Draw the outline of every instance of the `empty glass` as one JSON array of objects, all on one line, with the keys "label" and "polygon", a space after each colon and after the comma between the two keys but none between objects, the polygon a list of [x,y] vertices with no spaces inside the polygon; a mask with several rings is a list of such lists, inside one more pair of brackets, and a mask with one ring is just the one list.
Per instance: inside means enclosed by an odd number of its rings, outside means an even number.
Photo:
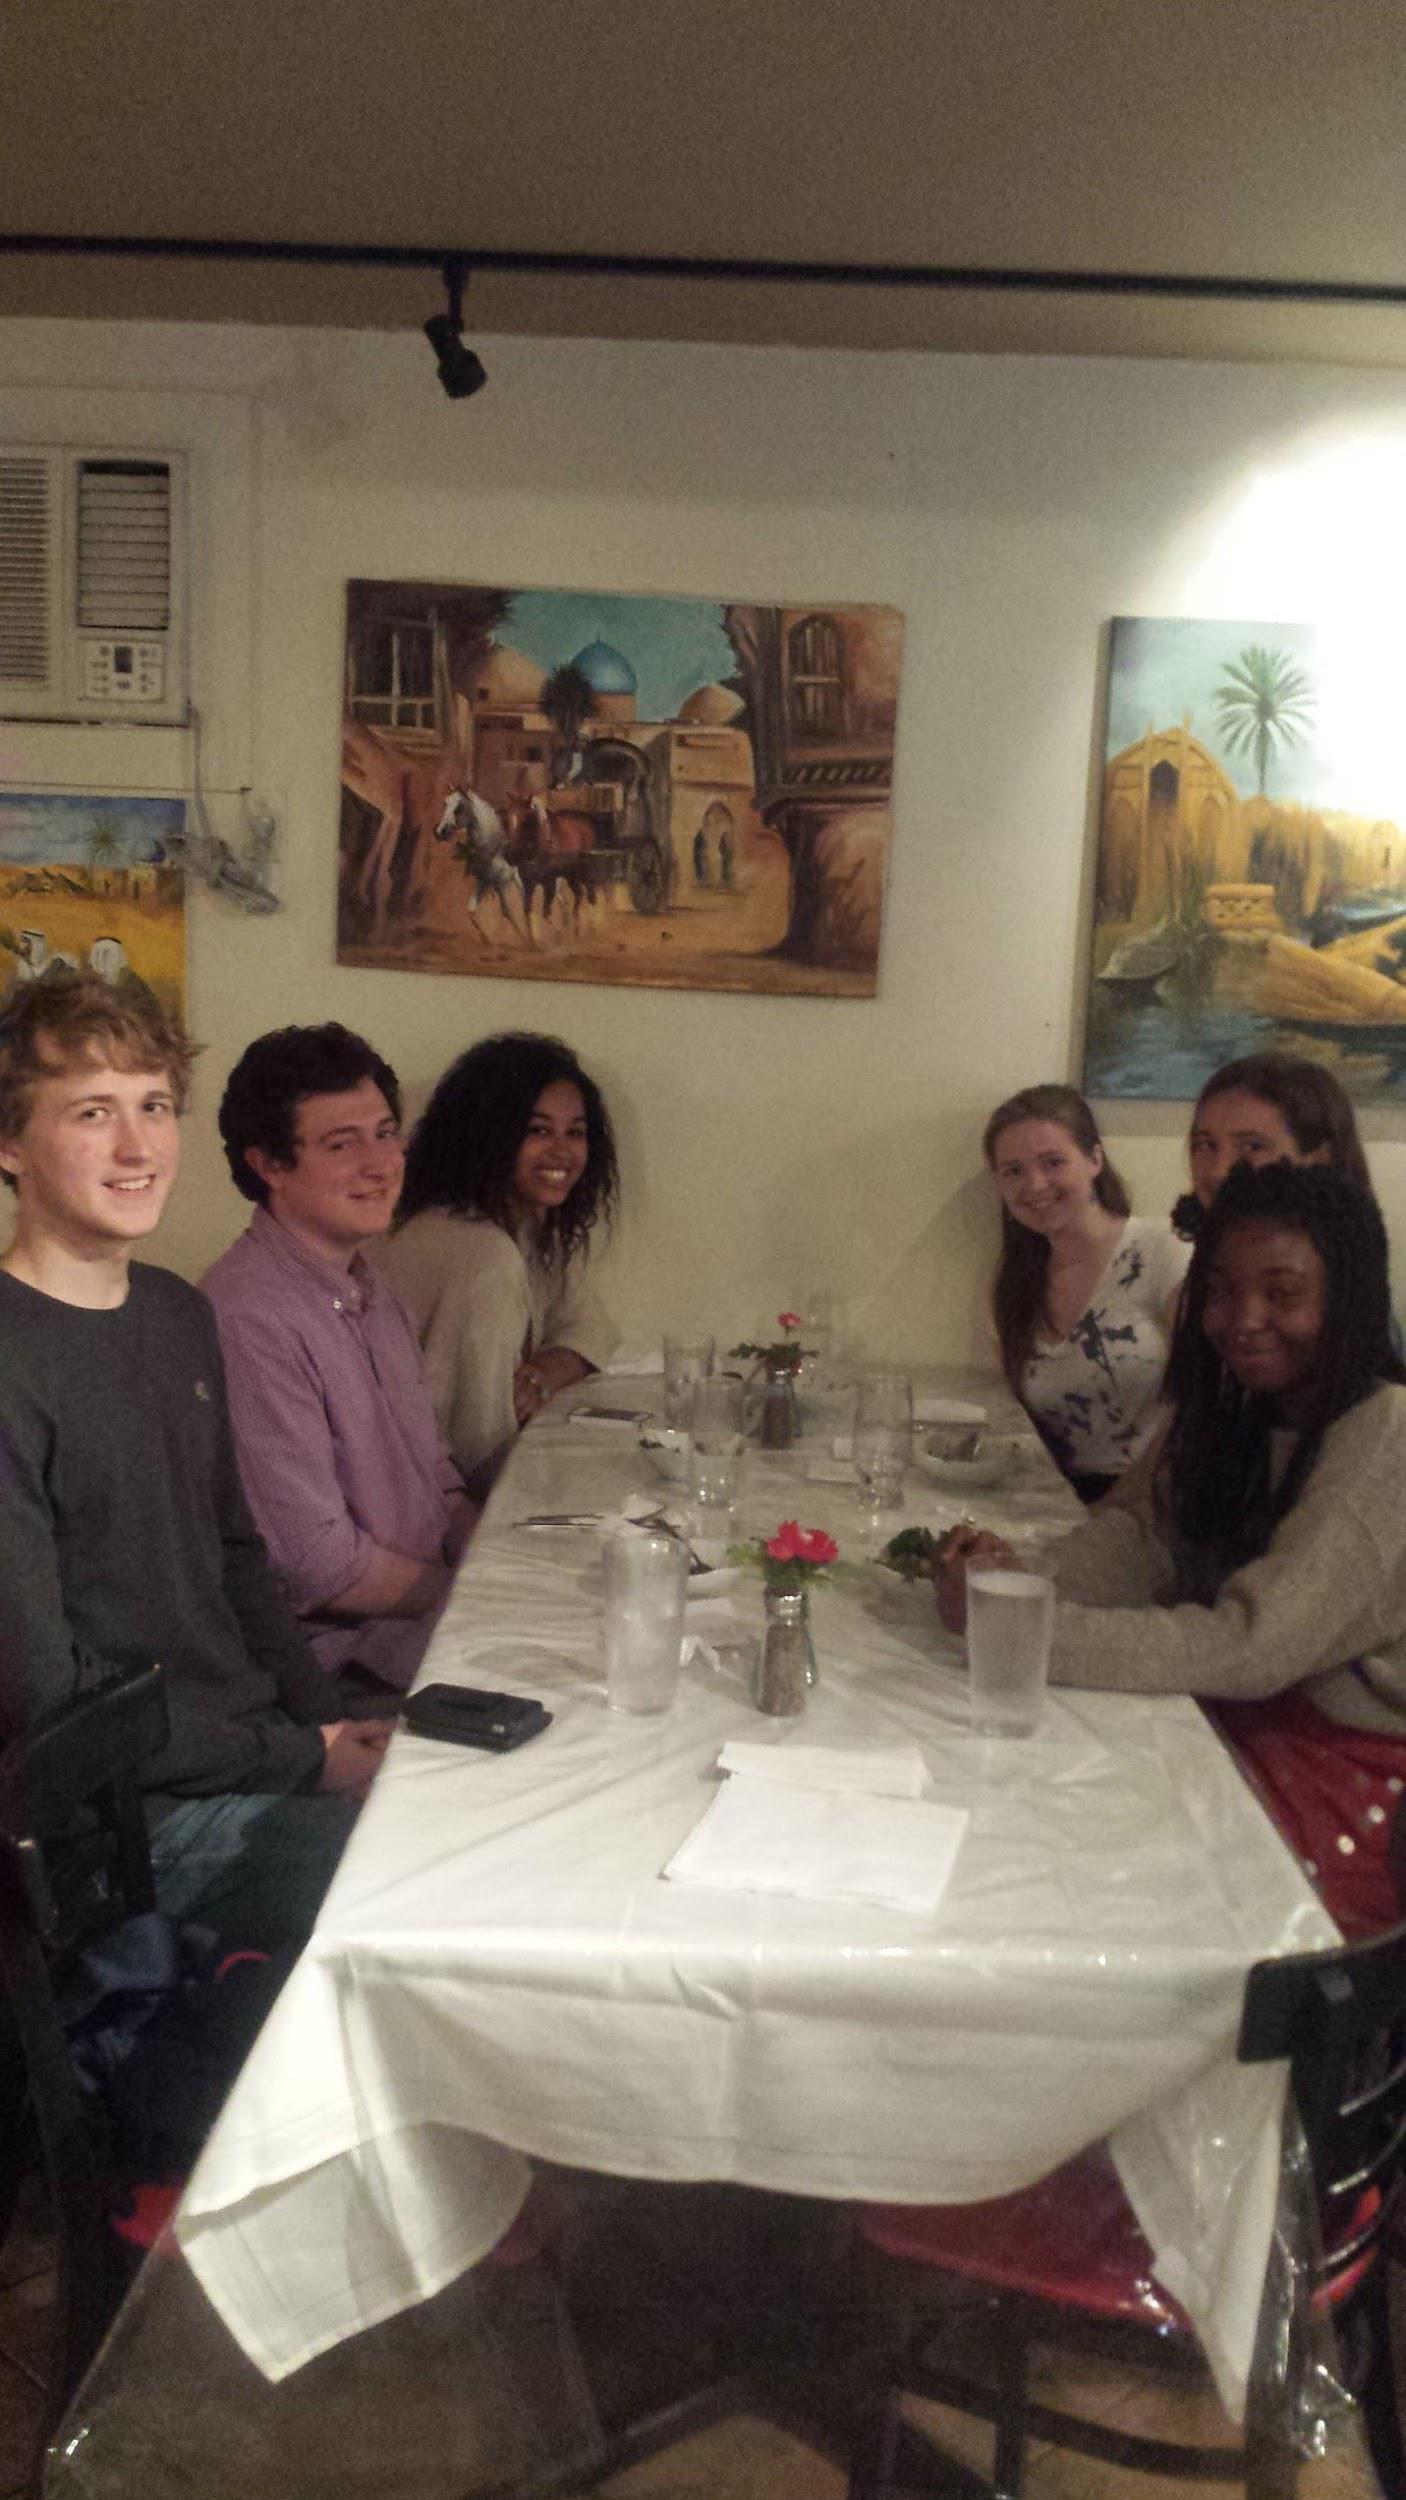
[{"label": "empty glass", "polygon": [[652,1715],[668,1710],[678,1687],[683,1633],[688,1550],[679,1537],[624,1527],[603,1539],[603,1625],[608,1703],[611,1709],[634,1715]]},{"label": "empty glass", "polygon": [[911,1386],[906,1376],[874,1372],[860,1379],[856,1400],[852,1452],[857,1481],[870,1509],[872,1533],[877,1537],[881,1524],[880,1515],[902,1507],[903,1489],[911,1457],[913,1423]]},{"label": "empty glass", "polygon": [[1028,1736],[1038,1727],[1045,1694],[1054,1621],[1055,1589],[1048,1577],[1011,1567],[968,1570],[966,1581],[970,1717],[973,1728],[983,1735]]},{"label": "empty glass", "polygon": [[731,1510],[738,1496],[745,1446],[744,1386],[740,1378],[716,1376],[697,1381],[693,1389],[689,1417],[689,1480],[693,1503],[719,1516]]},{"label": "empty glass", "polygon": [[694,1386],[712,1374],[715,1340],[709,1335],[666,1335],[664,1341],[664,1421],[672,1427],[687,1428]]}]

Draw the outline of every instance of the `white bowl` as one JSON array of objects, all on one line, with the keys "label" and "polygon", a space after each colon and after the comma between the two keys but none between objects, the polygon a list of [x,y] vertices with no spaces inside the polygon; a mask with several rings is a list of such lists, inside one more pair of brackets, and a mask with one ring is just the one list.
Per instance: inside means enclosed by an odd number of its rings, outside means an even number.
[{"label": "white bowl", "polygon": [[1009,1441],[987,1442],[972,1459],[944,1458],[932,1453],[923,1437],[919,1435],[914,1448],[915,1463],[930,1479],[946,1489],[959,1492],[988,1489],[1002,1482],[1011,1470],[1017,1452]]},{"label": "white bowl", "polygon": [[660,1477],[669,1482],[682,1483],[688,1472],[689,1438],[687,1432],[654,1422],[640,1426],[638,1437],[639,1445]]}]

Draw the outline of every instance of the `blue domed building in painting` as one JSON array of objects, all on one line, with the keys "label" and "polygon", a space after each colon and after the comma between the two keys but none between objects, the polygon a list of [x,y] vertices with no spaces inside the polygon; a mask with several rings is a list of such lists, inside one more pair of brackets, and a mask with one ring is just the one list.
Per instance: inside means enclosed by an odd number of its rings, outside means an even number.
[{"label": "blue domed building in painting", "polygon": [[617,649],[599,637],[574,655],[573,663],[590,685],[596,698],[595,709],[598,717],[620,721],[634,721],[636,717],[637,677],[629,661]]}]

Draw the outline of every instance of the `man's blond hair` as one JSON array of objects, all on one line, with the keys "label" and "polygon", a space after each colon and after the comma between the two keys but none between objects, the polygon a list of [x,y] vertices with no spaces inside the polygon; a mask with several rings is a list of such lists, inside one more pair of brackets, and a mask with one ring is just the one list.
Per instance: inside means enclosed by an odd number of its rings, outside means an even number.
[{"label": "man's blond hair", "polygon": [[165,1010],[150,991],[134,983],[113,986],[94,974],[50,973],[17,988],[0,1011],[0,1139],[18,1139],[29,1119],[36,1087],[43,1079],[88,1061],[124,1072],[148,1072],[165,1076],[180,1111],[186,1107],[191,1067],[197,1051],[177,1016]]}]

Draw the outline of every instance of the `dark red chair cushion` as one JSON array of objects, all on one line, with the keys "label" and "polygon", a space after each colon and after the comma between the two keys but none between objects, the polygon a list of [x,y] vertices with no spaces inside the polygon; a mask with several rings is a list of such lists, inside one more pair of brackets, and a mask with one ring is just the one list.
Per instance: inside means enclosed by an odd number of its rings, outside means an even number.
[{"label": "dark red chair cushion", "polygon": [[1027,2190],[974,2204],[934,2207],[866,2206],[858,2210],[862,2237],[888,2256],[932,2268],[997,2289],[1045,2300],[1096,2318],[1133,2321],[1160,2331],[1192,2331],[1185,2311],[1152,2280],[1153,2254],[1128,2204],[1105,2149],[1093,2147]]}]

